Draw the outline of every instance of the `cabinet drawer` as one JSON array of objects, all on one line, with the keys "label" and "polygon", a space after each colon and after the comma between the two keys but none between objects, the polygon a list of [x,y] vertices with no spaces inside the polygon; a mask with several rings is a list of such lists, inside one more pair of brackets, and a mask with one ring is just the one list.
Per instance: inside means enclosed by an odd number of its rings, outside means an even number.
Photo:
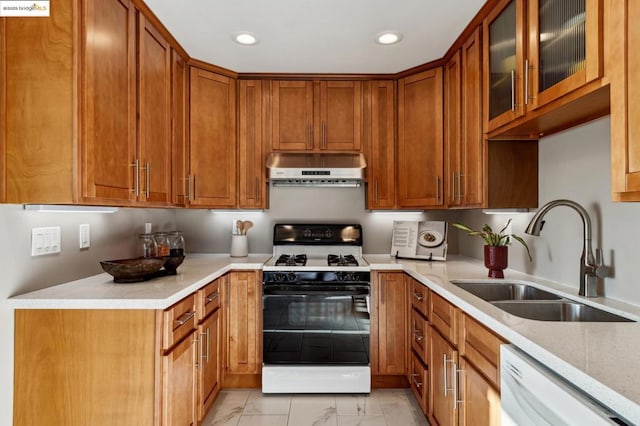
[{"label": "cabinet drawer", "polygon": [[464,313],[461,317],[460,333],[461,331],[460,353],[470,362],[488,379],[499,389],[500,388],[499,363],[500,344],[507,343],[494,334],[485,327]]},{"label": "cabinet drawer", "polygon": [[408,276],[409,283],[410,297],[412,307],[421,313],[424,317],[428,318],[429,310],[429,289],[416,280]]},{"label": "cabinet drawer", "polygon": [[220,283],[223,278],[218,278],[199,290],[196,295],[196,304],[198,321],[201,321],[220,307]]},{"label": "cabinet drawer", "polygon": [[430,296],[430,313],[429,317],[432,325],[448,340],[455,345],[457,345],[457,341],[458,327],[457,323],[458,319],[459,311],[456,307],[440,296],[432,292]]},{"label": "cabinet drawer", "polygon": [[163,312],[163,322],[162,326],[163,332],[163,349],[166,350],[170,348],[196,328],[195,294],[183,299],[170,307]]},{"label": "cabinet drawer", "polygon": [[427,415],[428,411],[429,391],[428,369],[425,364],[421,361],[419,356],[415,352],[411,352],[409,377],[411,384],[411,388],[424,414]]},{"label": "cabinet drawer", "polygon": [[428,354],[428,336],[427,334],[429,329],[427,320],[416,310],[412,308],[411,313],[410,333],[411,339],[411,348],[419,355],[423,362],[426,362]]}]

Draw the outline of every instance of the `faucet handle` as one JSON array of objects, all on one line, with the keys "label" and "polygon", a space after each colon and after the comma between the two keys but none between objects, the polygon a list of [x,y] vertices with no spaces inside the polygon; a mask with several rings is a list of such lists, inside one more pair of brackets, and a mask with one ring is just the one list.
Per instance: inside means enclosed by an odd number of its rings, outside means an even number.
[{"label": "faucet handle", "polygon": [[595,267],[595,275],[600,278],[608,277],[611,276],[611,268],[604,265],[603,257],[603,253],[602,249],[598,248],[595,251],[596,256]]}]

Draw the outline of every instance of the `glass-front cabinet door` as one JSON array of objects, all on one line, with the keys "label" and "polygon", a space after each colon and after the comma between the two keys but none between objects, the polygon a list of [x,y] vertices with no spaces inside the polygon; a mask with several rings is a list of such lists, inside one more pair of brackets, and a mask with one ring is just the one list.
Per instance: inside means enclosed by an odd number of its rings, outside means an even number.
[{"label": "glass-front cabinet door", "polygon": [[524,65],[524,46],[523,42],[524,26],[524,0],[503,0],[494,9],[484,21],[485,44],[484,49],[485,79],[485,130],[490,131],[499,127],[519,117],[524,113],[522,84]]},{"label": "glass-front cabinet door", "polygon": [[528,58],[525,65],[525,103],[528,111],[534,109],[560,97],[601,76],[602,72],[602,0],[529,0],[528,20],[529,24],[529,47]]}]

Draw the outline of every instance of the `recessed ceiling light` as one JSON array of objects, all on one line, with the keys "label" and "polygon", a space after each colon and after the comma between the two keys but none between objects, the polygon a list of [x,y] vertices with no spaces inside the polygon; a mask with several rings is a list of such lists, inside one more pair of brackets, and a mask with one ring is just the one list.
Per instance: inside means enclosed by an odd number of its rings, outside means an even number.
[{"label": "recessed ceiling light", "polygon": [[257,39],[254,34],[250,33],[251,32],[241,31],[243,32],[238,32],[233,35],[232,39],[237,43],[243,45],[253,45],[257,43]]},{"label": "recessed ceiling light", "polygon": [[377,43],[385,45],[389,45],[397,43],[402,40],[402,33],[395,31],[386,31],[377,35],[376,40]]}]

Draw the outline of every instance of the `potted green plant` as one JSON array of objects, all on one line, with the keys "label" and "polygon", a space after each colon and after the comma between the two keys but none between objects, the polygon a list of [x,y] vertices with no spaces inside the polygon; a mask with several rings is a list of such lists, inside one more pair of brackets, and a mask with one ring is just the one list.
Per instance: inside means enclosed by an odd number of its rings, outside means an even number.
[{"label": "potted green plant", "polygon": [[519,236],[515,234],[505,234],[511,222],[510,218],[501,230],[496,232],[486,223],[480,231],[472,229],[465,225],[458,223],[454,223],[453,226],[465,232],[470,236],[479,236],[485,241],[484,252],[484,262],[489,271],[488,276],[492,278],[504,278],[503,270],[508,266],[508,247],[511,243],[512,239],[517,241],[525,247],[530,261],[532,261],[532,257],[527,243]]}]

